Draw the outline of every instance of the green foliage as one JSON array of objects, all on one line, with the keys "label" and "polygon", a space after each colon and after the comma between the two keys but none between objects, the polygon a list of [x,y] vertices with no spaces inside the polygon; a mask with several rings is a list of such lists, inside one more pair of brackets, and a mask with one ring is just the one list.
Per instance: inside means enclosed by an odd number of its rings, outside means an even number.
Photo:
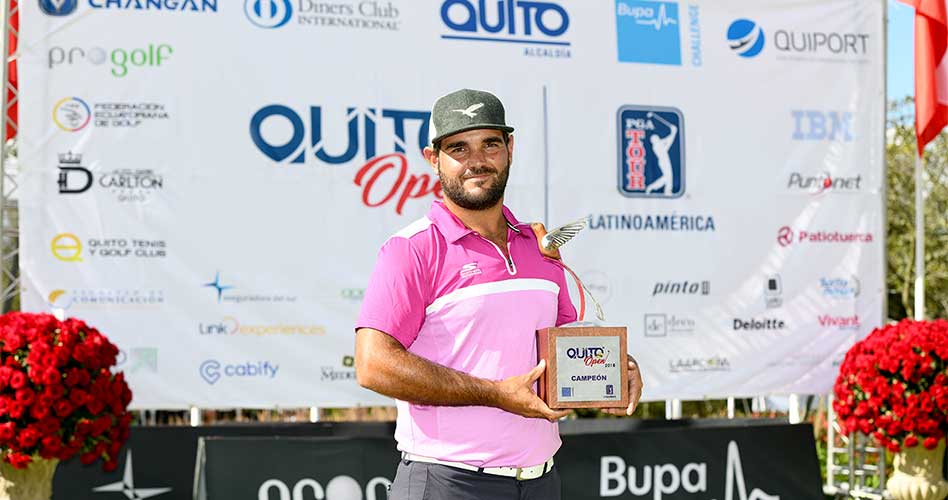
[{"label": "green foliage", "polygon": [[[895,320],[914,316],[915,244],[915,174],[916,144],[914,128],[914,101],[910,98],[889,102],[887,117],[886,145],[887,187],[886,197],[887,209],[887,271],[888,319]],[[925,312],[927,318],[944,318],[948,309],[948,207],[948,134],[942,132],[925,150],[924,186],[926,197],[924,209],[925,245]]]}]

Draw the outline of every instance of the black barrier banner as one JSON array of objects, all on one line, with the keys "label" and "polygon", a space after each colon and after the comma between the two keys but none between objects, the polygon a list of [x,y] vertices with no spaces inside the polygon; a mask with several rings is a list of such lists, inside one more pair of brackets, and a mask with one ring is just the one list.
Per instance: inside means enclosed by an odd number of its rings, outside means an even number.
[{"label": "black barrier banner", "polygon": [[555,457],[561,473],[563,500],[598,499],[708,500],[823,500],[820,475],[812,429],[810,425],[782,425],[729,428],[671,429],[631,433],[587,434],[563,436],[563,446]]},{"label": "black barrier banner", "polygon": [[198,479],[196,500],[250,498],[284,500],[322,499],[331,500],[385,500],[392,481],[399,456],[390,440],[375,438],[299,438],[277,439],[255,438],[211,438],[202,439],[198,460],[202,467]]},{"label": "black barrier banner", "polygon": [[[153,498],[157,500],[191,500],[194,481],[195,459],[198,439],[203,436],[264,436],[268,438],[291,437],[371,436],[386,440],[390,449],[395,450],[393,438],[394,423],[345,422],[341,423],[321,422],[268,425],[233,425],[206,427],[132,427],[130,438],[121,452],[118,468],[112,473],[103,473],[100,463],[90,466],[82,466],[76,458],[58,465],[54,479],[52,500],[120,500]],[[247,463],[255,463],[254,457],[246,456]]]},{"label": "black barrier banner", "polygon": [[[210,499],[301,500],[382,500],[385,487],[393,478],[397,462],[392,423],[320,423],[310,424],[203,427],[135,427],[115,472],[105,474],[99,466],[84,467],[75,460],[59,465],[54,481],[54,500],[124,500],[129,499],[184,500],[193,499],[197,445],[199,437],[214,436],[251,439],[207,439],[204,457],[205,483]],[[560,424],[564,445],[555,457],[563,480],[563,500],[609,499],[692,500],[822,500],[820,476],[811,426],[732,421],[643,421],[636,419],[567,420]]]}]

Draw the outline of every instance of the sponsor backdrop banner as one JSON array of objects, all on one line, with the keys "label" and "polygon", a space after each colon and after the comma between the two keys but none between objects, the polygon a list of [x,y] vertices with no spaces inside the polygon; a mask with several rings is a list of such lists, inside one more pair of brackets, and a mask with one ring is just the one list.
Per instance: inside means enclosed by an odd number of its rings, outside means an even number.
[{"label": "sponsor backdrop banner", "polygon": [[827,391],[846,348],[881,322],[883,289],[883,1],[726,2],[457,0],[225,1],[36,0],[22,4],[20,195],[23,309],[60,311],[89,321],[118,343],[137,408],[339,406],[389,403],[358,387],[354,380],[352,327],[379,247],[388,236],[424,214],[441,189],[419,152],[428,140],[428,110],[436,97],[459,87],[487,88],[502,97],[518,138],[506,202],[522,220],[556,225],[588,215],[590,226],[564,253],[605,307],[607,324],[628,326],[630,350],[644,366],[647,399]]}]

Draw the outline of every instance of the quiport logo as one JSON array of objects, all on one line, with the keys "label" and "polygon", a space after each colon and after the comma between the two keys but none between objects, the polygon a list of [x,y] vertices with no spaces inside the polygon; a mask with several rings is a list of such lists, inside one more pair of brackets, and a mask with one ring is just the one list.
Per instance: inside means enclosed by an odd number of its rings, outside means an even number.
[{"label": "quiport logo", "polygon": [[752,58],[760,54],[764,47],[766,38],[763,29],[755,22],[749,19],[737,19],[730,24],[727,31],[727,37],[731,50],[740,56],[746,58]]}]

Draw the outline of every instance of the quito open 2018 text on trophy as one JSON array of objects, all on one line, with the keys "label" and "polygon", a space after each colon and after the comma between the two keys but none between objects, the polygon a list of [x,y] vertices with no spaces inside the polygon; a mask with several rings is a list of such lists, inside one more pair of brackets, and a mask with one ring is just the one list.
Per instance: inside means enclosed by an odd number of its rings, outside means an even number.
[{"label": "quito open 2018 text on trophy", "polygon": [[[538,380],[538,395],[552,409],[589,408],[627,408],[630,399],[627,363],[627,331],[626,327],[575,326],[547,328],[537,331],[537,346],[538,358],[546,360],[546,370]],[[532,228],[537,236],[541,253],[548,258],[558,261],[576,281],[581,299],[578,320],[583,321],[585,313],[585,295],[589,296],[595,305],[598,319],[603,320],[604,316],[600,305],[573,271],[563,263],[558,248],[571,239],[584,227],[587,220],[583,219],[553,230],[548,233],[542,224],[533,224]]]}]

